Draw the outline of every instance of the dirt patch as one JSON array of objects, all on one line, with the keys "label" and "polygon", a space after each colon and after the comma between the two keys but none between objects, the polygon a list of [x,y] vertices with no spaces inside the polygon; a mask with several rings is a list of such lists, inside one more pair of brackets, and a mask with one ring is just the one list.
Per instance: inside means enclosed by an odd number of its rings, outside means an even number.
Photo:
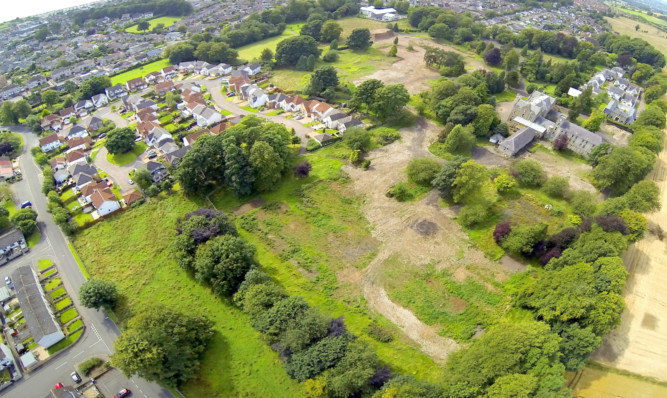
[{"label": "dirt patch", "polygon": [[595,368],[586,367],[575,374],[569,372],[566,376],[568,382],[568,387],[574,389],[574,396],[581,398],[606,398],[610,397],[621,398],[644,398],[663,397],[667,396],[667,388],[663,386],[640,379]]},{"label": "dirt patch", "polygon": [[463,312],[466,308],[468,304],[466,301],[460,298],[455,296],[451,296],[449,299],[449,303],[450,311],[453,314],[459,314]]},{"label": "dirt patch", "polygon": [[236,208],[233,212],[234,215],[239,216],[244,214],[248,212],[263,206],[265,203],[264,199],[260,198],[257,198]]},{"label": "dirt patch", "polygon": [[506,102],[501,102],[496,104],[496,110],[498,114],[501,121],[507,121],[509,118],[511,111],[516,103],[521,97],[522,96],[518,95],[517,96],[514,101]]},{"label": "dirt patch", "polygon": [[409,226],[413,229],[419,234],[423,236],[431,236],[435,234],[438,230],[438,226],[434,223],[430,221],[426,220],[421,220]]},{"label": "dirt patch", "polygon": [[504,255],[500,260],[500,264],[507,269],[508,272],[513,273],[523,272],[527,269],[527,265],[522,263],[519,261],[508,255]]},{"label": "dirt patch", "polygon": [[[632,245],[623,256],[624,263],[630,274],[624,292],[626,308],[622,315],[621,325],[606,337],[603,345],[594,355],[594,359],[616,368],[655,378],[662,381],[667,381],[667,324],[667,291],[664,287],[667,283],[667,251],[664,242],[654,235],[649,233],[643,240]],[[667,203],[666,177],[667,175],[667,151],[663,150],[660,154],[654,169],[648,178],[657,182],[661,190],[661,203]],[[663,206],[661,210],[647,215],[648,222],[653,225],[667,225],[667,206]]]},{"label": "dirt patch", "polygon": [[613,145],[618,146],[626,146],[629,144],[629,140],[632,134],[618,127],[608,123],[604,123],[601,128],[603,137]]}]

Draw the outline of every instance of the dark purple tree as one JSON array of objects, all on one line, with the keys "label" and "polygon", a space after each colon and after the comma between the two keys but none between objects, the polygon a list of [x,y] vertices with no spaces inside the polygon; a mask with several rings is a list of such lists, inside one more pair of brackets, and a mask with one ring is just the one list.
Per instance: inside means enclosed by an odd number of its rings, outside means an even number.
[{"label": "dark purple tree", "polygon": [[509,221],[503,221],[499,223],[495,227],[493,235],[495,241],[498,245],[511,231],[511,225]]},{"label": "dark purple tree", "polygon": [[312,165],[309,162],[305,161],[294,166],[294,174],[296,178],[303,178],[307,177],[312,169]]},{"label": "dark purple tree", "polygon": [[566,248],[569,244],[573,242],[579,236],[579,232],[575,228],[571,227],[570,228],[566,228],[559,232],[553,235],[547,240],[547,244],[551,247],[558,247],[562,249]]},{"label": "dark purple tree", "polygon": [[600,215],[595,218],[595,222],[606,232],[615,232],[617,231],[624,235],[628,235],[629,231],[628,227],[624,220],[620,217],[615,215]]},{"label": "dark purple tree", "polygon": [[347,330],[344,323],[344,316],[340,316],[342,317],[332,319],[328,334],[329,337],[339,337],[345,334]]},{"label": "dark purple tree", "polygon": [[554,141],[554,145],[553,143],[554,149],[555,149],[559,151],[564,149],[567,147],[568,139],[567,135],[565,134],[560,134]]},{"label": "dark purple tree", "polygon": [[539,257],[539,260],[541,264],[545,265],[553,258],[557,258],[561,256],[562,252],[560,248],[556,246],[551,249]]},{"label": "dark purple tree", "polygon": [[496,48],[492,48],[484,54],[484,59],[488,64],[492,66],[496,66],[499,65],[502,60],[500,49]]},{"label": "dark purple tree", "polygon": [[388,366],[384,366],[377,369],[375,373],[369,381],[372,386],[379,389],[392,377],[392,372]]}]

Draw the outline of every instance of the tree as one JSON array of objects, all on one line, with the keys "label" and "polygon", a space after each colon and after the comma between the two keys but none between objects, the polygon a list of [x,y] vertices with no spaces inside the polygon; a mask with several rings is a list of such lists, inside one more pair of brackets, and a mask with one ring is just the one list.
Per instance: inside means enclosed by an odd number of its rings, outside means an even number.
[{"label": "tree", "polygon": [[29,236],[33,234],[37,229],[37,224],[36,222],[37,214],[34,210],[27,208],[18,210],[10,217],[10,221],[12,225],[18,228],[22,231],[25,236]]},{"label": "tree", "polygon": [[503,173],[498,176],[494,179],[494,184],[497,190],[500,194],[511,192],[514,188],[516,184],[516,180],[512,177],[508,175]]},{"label": "tree", "polygon": [[592,193],[585,191],[576,191],[572,196],[570,202],[572,209],[574,213],[580,216],[589,216],[596,212],[595,211],[597,206],[597,198]]},{"label": "tree", "polygon": [[195,47],[188,43],[177,43],[167,47],[164,52],[164,56],[169,59],[170,63],[175,65],[185,61],[190,61],[195,60]]},{"label": "tree", "polygon": [[270,48],[266,48],[264,49],[263,49],[260,56],[260,60],[264,62],[272,62],[274,56],[273,52]]},{"label": "tree", "polygon": [[467,153],[471,150],[475,143],[475,138],[472,132],[473,130],[473,126],[468,126],[464,127],[460,125],[456,125],[449,134],[448,134],[443,147],[448,153]]},{"label": "tree", "polygon": [[453,196],[454,192],[453,185],[457,175],[457,173],[462,164],[466,162],[467,159],[461,156],[455,156],[452,160],[448,161],[442,168],[438,175],[434,179],[432,183],[435,188],[440,192],[441,197],[447,200],[453,200]]},{"label": "tree", "polygon": [[206,349],[206,345],[213,335],[213,322],[204,317],[176,312],[165,307],[153,307],[141,311],[127,322],[127,327],[114,344],[115,352],[111,357],[111,363],[118,368],[127,376],[138,375],[150,381],[158,382],[173,388],[186,382],[196,376],[200,366],[199,359]]},{"label": "tree", "polygon": [[339,85],[339,80],[335,68],[331,66],[323,66],[325,67],[318,68],[311,76],[310,80],[309,91],[316,95],[320,95],[322,93],[327,89],[331,87],[335,88]]},{"label": "tree", "polygon": [[630,190],[625,194],[623,196],[627,204],[629,209],[642,213],[655,211],[661,209],[660,193],[660,189],[654,181],[649,180],[645,180],[634,184]]},{"label": "tree", "polygon": [[170,91],[166,93],[165,98],[165,102],[169,108],[173,109],[175,110],[182,99],[180,95]]},{"label": "tree", "polygon": [[13,112],[14,114],[17,119],[24,119],[29,115],[31,114],[32,110],[32,108],[30,104],[27,100],[23,99],[22,99],[13,104]]},{"label": "tree", "polygon": [[513,48],[505,54],[504,59],[504,65],[506,70],[509,71],[513,69],[518,66],[520,58],[520,56],[518,52]]},{"label": "tree", "polygon": [[363,103],[369,108],[372,106],[375,100],[375,95],[378,89],[384,87],[384,83],[382,81],[375,79],[370,79],[365,81],[358,86],[356,88],[353,95],[352,102],[359,108]]},{"label": "tree", "polygon": [[327,373],[327,384],[334,397],[348,397],[355,393],[363,390],[373,376],[380,365],[380,361],[374,351],[367,345],[358,341],[349,342],[345,355],[336,366]]},{"label": "tree", "polygon": [[[520,75],[518,71],[516,70],[511,70],[513,71],[508,71],[505,76],[505,83],[510,87],[514,88],[518,87],[520,79]],[[535,88],[533,87],[532,91],[528,91],[530,92],[534,91]],[[527,87],[527,91],[529,90]]]},{"label": "tree", "polygon": [[46,90],[41,94],[41,98],[44,103],[49,107],[54,105],[60,100],[60,96],[57,91],[53,90]]},{"label": "tree", "polygon": [[309,162],[305,161],[294,166],[294,173],[295,177],[299,178],[303,178],[308,177],[309,174],[312,169],[312,166]]},{"label": "tree", "polygon": [[551,197],[556,198],[563,198],[568,196],[570,187],[569,186],[569,180],[564,177],[552,177],[547,180],[544,184],[542,189],[545,193]]},{"label": "tree", "polygon": [[146,31],[150,28],[150,23],[147,21],[142,21],[137,24],[137,30],[145,32]]},{"label": "tree", "polygon": [[544,183],[546,176],[541,166],[536,162],[532,160],[523,160],[516,162],[513,166],[513,172],[516,179],[521,185],[531,187],[539,187]]},{"label": "tree", "polygon": [[341,26],[336,22],[332,20],[329,20],[322,25],[321,32],[321,41],[325,43],[329,43],[335,40],[338,40],[343,30]]},{"label": "tree", "polygon": [[397,55],[397,46],[394,44],[390,49],[388,53],[388,56],[391,57],[396,57]]},{"label": "tree", "polygon": [[666,124],[665,112],[658,106],[652,104],[647,106],[643,112],[639,116],[633,125],[633,126],[652,126],[656,127],[660,129],[664,129]]},{"label": "tree", "polygon": [[320,41],[324,20],[320,19],[310,19],[302,26],[300,32],[301,36],[307,35],[313,38],[317,41]]},{"label": "tree", "polygon": [[215,42],[201,42],[196,48],[194,54],[195,58],[211,63],[235,63],[238,56],[238,51],[230,47],[228,43],[222,42],[217,43]]},{"label": "tree", "polygon": [[335,50],[329,50],[324,54],[322,59],[323,59],[324,62],[334,62],[338,60],[339,56],[338,57],[338,52]]},{"label": "tree", "polygon": [[268,143],[261,141],[257,141],[253,146],[250,152],[249,162],[255,172],[255,182],[257,191],[261,192],[273,190],[276,188],[280,180],[283,168],[282,160],[279,156]]},{"label": "tree", "polygon": [[88,308],[98,309],[101,307],[112,309],[115,305],[117,301],[117,292],[116,287],[112,282],[95,279],[89,279],[80,286],[79,291],[79,295],[82,305]]},{"label": "tree", "polygon": [[495,126],[500,123],[500,119],[493,106],[488,104],[483,104],[478,106],[476,112],[476,116],[472,122],[474,133],[477,137],[488,137]]},{"label": "tree", "polygon": [[369,132],[361,128],[353,128],[346,131],[343,140],[350,149],[365,152],[369,151],[371,147],[371,137]]},{"label": "tree", "polygon": [[473,160],[468,160],[459,167],[455,179],[452,184],[453,192],[453,200],[458,203],[462,202],[466,198],[473,193],[478,192],[487,177],[487,172],[485,167],[477,163]]},{"label": "tree", "polygon": [[334,366],[345,356],[347,347],[350,339],[347,335],[338,337],[326,337],[305,350],[301,351],[290,356],[284,363],[285,370],[288,376],[301,382],[313,377]]},{"label": "tree", "polygon": [[222,235],[209,240],[197,250],[194,266],[195,272],[195,278],[201,282],[209,283],[214,294],[221,296],[229,296],[236,292],[245,275],[254,263],[253,257],[255,253],[254,247],[248,245],[240,238],[230,235]]},{"label": "tree", "polygon": [[511,374],[500,377],[488,388],[488,397],[502,397],[525,398],[533,397],[538,384],[538,380],[535,376],[526,374]]},{"label": "tree", "polygon": [[309,36],[297,36],[288,38],[277,44],[275,59],[278,66],[294,66],[302,55],[303,56],[307,57],[311,55],[318,58],[319,52],[317,41],[313,38]]},{"label": "tree", "polygon": [[431,186],[432,182],[442,168],[439,162],[434,159],[428,158],[417,158],[410,161],[406,170],[409,180],[419,185],[427,186]]},{"label": "tree", "polygon": [[603,113],[597,111],[593,111],[588,119],[583,123],[583,127],[589,130],[594,132],[599,130],[603,122],[606,121],[606,115]]},{"label": "tree", "polygon": [[521,225],[513,227],[508,236],[507,235],[500,245],[506,250],[518,254],[530,254],[533,250],[536,244],[546,238],[546,233],[547,225],[543,223],[531,225]]},{"label": "tree", "polygon": [[386,119],[392,116],[400,115],[400,110],[410,101],[410,96],[408,92],[402,84],[395,84],[378,88],[375,94],[375,98],[372,107],[380,119]]},{"label": "tree", "polygon": [[78,98],[81,100],[88,99],[97,94],[104,93],[105,89],[111,86],[111,81],[109,77],[105,76],[94,76],[84,80],[80,85],[78,90],[79,90]]},{"label": "tree", "polygon": [[237,232],[234,226],[229,220],[224,213],[216,210],[204,209],[199,209],[186,215],[184,219],[178,221],[176,230],[178,234],[175,240],[176,254],[177,261],[181,267],[188,271],[194,271],[194,259],[199,246],[213,238],[222,235],[229,235],[236,236]]},{"label": "tree", "polygon": [[499,48],[492,48],[484,54],[484,59],[486,63],[492,66],[496,66],[500,64],[502,61],[502,56]]},{"label": "tree", "polygon": [[370,38],[371,40],[370,30],[366,28],[355,28],[347,39],[346,44],[349,48],[356,50],[364,50],[371,46]]},{"label": "tree", "polygon": [[120,154],[128,152],[134,148],[135,142],[135,135],[133,131],[129,128],[116,128],[109,132],[106,139],[105,143],[105,147],[110,154]]},{"label": "tree", "polygon": [[632,185],[646,176],[653,166],[655,155],[645,148],[619,147],[614,147],[608,155],[600,159],[597,165],[592,171],[592,175],[599,189],[610,189],[612,193],[617,195],[622,194],[629,190]]},{"label": "tree", "polygon": [[153,183],[152,176],[150,172],[147,168],[141,167],[136,170],[132,176],[133,181],[143,190],[148,189]]},{"label": "tree", "polygon": [[639,84],[643,84],[647,80],[654,74],[654,68],[650,65],[642,63],[637,63],[631,78],[634,81]]},{"label": "tree", "polygon": [[13,108],[11,101],[5,101],[0,108],[0,123],[5,125],[9,125],[16,124],[18,120]]}]

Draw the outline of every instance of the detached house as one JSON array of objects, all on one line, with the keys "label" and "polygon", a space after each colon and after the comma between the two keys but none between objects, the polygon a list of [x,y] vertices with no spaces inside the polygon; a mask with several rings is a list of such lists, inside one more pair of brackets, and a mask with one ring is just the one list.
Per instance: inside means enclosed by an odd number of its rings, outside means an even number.
[{"label": "detached house", "polygon": [[222,121],[222,117],[221,113],[210,107],[205,107],[202,105],[198,105],[193,111],[193,117],[195,118],[197,125],[201,127],[205,127],[213,125]]},{"label": "detached house", "polygon": [[152,84],[159,83],[165,80],[164,79],[164,78],[160,72],[154,71],[156,72],[152,72],[145,76],[145,80],[147,84]]},{"label": "detached house", "polygon": [[148,161],[145,165],[146,169],[150,172],[152,181],[156,183],[160,181],[169,175],[167,170],[163,164],[159,162],[155,161]]},{"label": "detached house", "polygon": [[61,120],[59,116],[55,114],[51,114],[44,117],[41,122],[41,126],[43,130],[46,130],[51,129],[55,131],[62,129],[62,124]]},{"label": "detached house", "polygon": [[85,186],[91,183],[100,181],[97,169],[85,163],[76,163],[76,164],[68,166],[68,172],[72,177],[75,183],[77,190],[80,190]]},{"label": "detached house", "polygon": [[171,80],[176,76],[177,72],[177,68],[174,66],[170,66],[163,68],[161,71],[162,76],[167,80]]},{"label": "detached house", "polygon": [[118,84],[116,85],[105,89],[105,94],[107,95],[108,99],[112,101],[116,99],[127,95],[127,93],[125,89],[122,85]]},{"label": "detached house", "polygon": [[40,139],[39,142],[40,148],[46,153],[50,152],[59,148],[63,145],[63,141],[60,139],[56,133],[47,136]]},{"label": "detached house", "polygon": [[92,97],[91,99],[95,107],[98,108],[102,107],[108,104],[108,98],[105,94],[101,93],[103,94],[98,94]]},{"label": "detached house", "polygon": [[63,124],[67,124],[70,123],[70,119],[76,117],[76,113],[73,107],[69,107],[64,109],[60,111],[60,114]]},{"label": "detached house", "polygon": [[268,95],[260,88],[257,85],[253,84],[249,86],[242,87],[243,98],[248,101],[249,105],[253,108],[257,108],[263,106],[267,103],[268,99]]},{"label": "detached house", "polygon": [[255,62],[244,66],[241,70],[245,72],[250,76],[254,76],[260,73],[261,71],[261,66],[260,64]]},{"label": "detached house", "polygon": [[85,153],[83,149],[74,149],[66,153],[65,157],[68,165],[71,166],[77,164],[86,164],[86,160]]},{"label": "detached house", "polygon": [[88,136],[88,133],[86,129],[81,126],[77,125],[74,125],[69,131],[67,135],[66,139],[69,140],[73,138],[83,138]]},{"label": "detached house", "polygon": [[143,80],[144,79],[140,77],[138,78],[132,79],[126,82],[126,87],[129,92],[133,92],[137,91],[142,90],[148,87],[147,83]]},{"label": "detached house", "polygon": [[99,216],[104,216],[112,213],[120,209],[120,204],[118,200],[112,191],[108,188],[106,188],[97,190],[90,196],[93,207],[97,210]]},{"label": "detached house", "polygon": [[72,106],[79,117],[83,117],[87,115],[89,110],[93,109],[94,105],[92,101],[90,100],[83,100],[78,102]]},{"label": "detached house", "polygon": [[166,95],[167,92],[170,92],[175,90],[175,86],[173,82],[170,80],[166,80],[168,81],[161,82],[155,85],[154,90],[157,95],[162,96]]}]

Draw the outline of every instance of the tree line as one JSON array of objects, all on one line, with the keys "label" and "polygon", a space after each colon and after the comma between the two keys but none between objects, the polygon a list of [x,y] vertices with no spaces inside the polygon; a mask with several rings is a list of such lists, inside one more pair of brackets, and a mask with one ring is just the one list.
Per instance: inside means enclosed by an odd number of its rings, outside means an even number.
[{"label": "tree line", "polygon": [[176,17],[190,15],[193,11],[193,7],[191,3],[185,0],[152,0],[148,1],[138,0],[128,0],[118,4],[108,5],[100,7],[96,7],[82,11],[77,12],[72,15],[73,22],[77,25],[81,26],[88,20],[93,20],[107,17],[112,19],[119,18],[125,14],[135,14],[152,12],[155,17],[166,16],[171,16]]}]

